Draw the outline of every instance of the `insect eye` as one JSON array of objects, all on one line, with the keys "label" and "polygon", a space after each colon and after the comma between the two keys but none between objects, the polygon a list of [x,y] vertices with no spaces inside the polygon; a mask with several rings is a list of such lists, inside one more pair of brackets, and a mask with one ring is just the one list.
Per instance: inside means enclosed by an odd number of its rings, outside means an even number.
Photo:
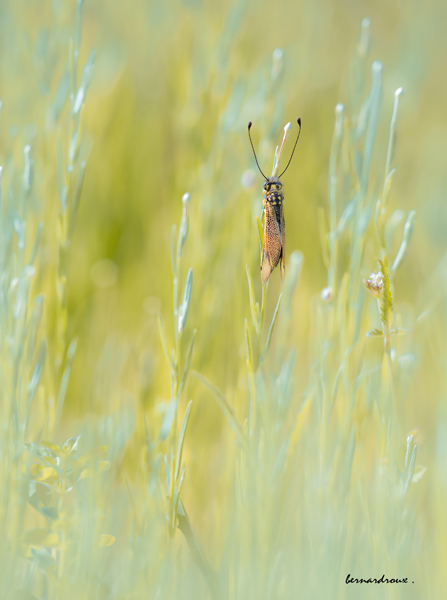
[{"label": "insect eye", "polygon": [[278,189],[279,190],[281,186],[278,184],[276,184],[276,189]]}]

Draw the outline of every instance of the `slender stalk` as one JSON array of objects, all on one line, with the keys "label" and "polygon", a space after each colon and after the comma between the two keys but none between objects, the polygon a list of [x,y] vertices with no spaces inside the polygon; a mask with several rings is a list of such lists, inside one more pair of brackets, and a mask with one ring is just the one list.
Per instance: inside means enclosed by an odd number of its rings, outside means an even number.
[{"label": "slender stalk", "polygon": [[187,542],[193,559],[200,570],[210,590],[213,600],[221,600],[222,596],[219,589],[218,581],[218,577],[212,568],[204,555],[201,547],[193,529],[188,515],[181,501],[180,500],[181,508],[177,514],[178,518],[178,527],[185,537]]}]

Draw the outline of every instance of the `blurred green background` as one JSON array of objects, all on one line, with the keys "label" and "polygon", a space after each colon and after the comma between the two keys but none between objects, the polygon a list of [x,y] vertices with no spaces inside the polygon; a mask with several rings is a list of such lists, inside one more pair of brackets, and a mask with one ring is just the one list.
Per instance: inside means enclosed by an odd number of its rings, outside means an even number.
[{"label": "blurred green background", "polygon": [[[39,222],[43,227],[28,305],[38,293],[46,297],[41,336],[48,339],[48,355],[24,441],[50,439],[58,445],[82,432],[84,448],[106,444],[112,453],[108,481],[91,495],[105,510],[115,542],[108,557],[98,560],[102,583],[83,589],[84,597],[140,598],[147,592],[158,598],[207,597],[207,589],[178,531],[172,543],[163,539],[163,457],[170,445],[157,437],[170,397],[170,371],[162,351],[156,315],[162,312],[169,340],[175,339],[172,318],[171,225],[181,223],[183,193],[189,192],[189,232],[182,259],[182,285],[191,266],[194,280],[186,333],[181,343],[180,361],[183,366],[192,330],[197,328],[192,367],[221,389],[243,424],[249,409],[244,318],[251,319],[245,264],[250,266],[257,297],[261,295],[256,217],[262,214],[262,178],[255,168],[246,130],[249,119],[261,166],[268,172],[285,123],[302,119],[302,136],[284,181],[288,255],[299,249],[304,263],[286,329],[294,356],[289,424],[312,394],[311,374],[324,344],[318,330],[321,290],[328,285],[318,226],[318,208],[328,209],[328,184],[335,104],[344,103],[348,116],[357,110],[355,85],[370,90],[372,60],[383,62],[383,84],[367,201],[380,197],[395,89],[404,87],[396,124],[395,171],[388,212],[399,210],[396,223],[412,209],[418,211],[414,235],[393,284],[399,324],[410,329],[424,310],[429,315],[402,346],[402,355],[411,356],[411,371],[398,377],[395,434],[396,462],[404,460],[406,435],[418,427],[418,462],[429,468],[410,500],[414,537],[396,533],[394,551],[380,557],[381,537],[397,518],[395,505],[389,514],[375,496],[375,484],[362,482],[366,471],[377,472],[384,459],[374,436],[374,401],[355,408],[357,448],[350,493],[340,489],[321,501],[328,478],[317,483],[309,476],[318,468],[318,409],[303,426],[304,443],[292,463],[284,519],[309,519],[308,531],[283,536],[279,572],[297,570],[290,584],[271,583],[268,593],[246,582],[256,598],[344,597],[442,598],[447,588],[442,566],[445,562],[447,522],[443,506],[447,486],[446,455],[446,237],[447,141],[445,60],[447,5],[443,2],[332,2],[328,0],[280,2],[131,2],[87,0],[83,8],[78,77],[93,48],[94,64],[82,114],[82,142],[78,156],[87,163],[79,208],[67,253],[65,318],[58,293],[59,245],[58,139],[65,155],[73,131],[68,100],[56,115],[57,95],[74,51],[76,2],[57,0],[0,2],[1,51],[0,58],[0,163],[4,165],[3,203],[26,213],[27,256]],[[189,375],[179,406],[180,423],[188,401],[194,399],[183,456],[188,469],[181,496],[212,566],[237,563],[239,531],[233,524],[237,454],[232,430],[206,388]],[[417,578],[412,589],[354,589],[344,584],[346,574],[330,556],[339,552],[345,557],[365,553],[363,571],[353,576],[381,576],[383,566],[407,565],[399,575]],[[368,497],[377,513],[369,531],[348,529],[346,547],[333,536],[324,553],[319,544],[338,522],[341,504],[358,524],[369,521],[366,512],[359,517],[352,506]],[[60,421],[52,430],[48,423],[71,340],[78,341]],[[380,373],[382,352],[379,341],[371,340],[358,353],[357,370],[345,374],[354,383],[374,363]],[[379,250],[372,222],[364,235],[361,278],[376,270]],[[33,188],[26,203],[19,206],[25,145],[32,145]],[[361,76],[354,69],[363,18],[371,19],[369,49]],[[57,585],[40,583],[29,575],[25,589],[41,598],[70,598]],[[278,268],[269,283],[266,323],[270,323],[281,287]],[[221,587],[230,598],[249,598],[236,570]],[[364,332],[379,324],[374,301],[362,292]],[[339,251],[339,272],[348,271],[353,247],[347,241]],[[159,565],[160,576],[144,582],[145,555]],[[368,398],[385,394],[386,372],[377,388],[368,379]],[[138,546],[134,519],[146,522],[147,539]],[[80,566],[66,577],[60,567],[57,581],[80,581]],[[282,361],[274,339],[269,366]],[[278,375],[273,368],[265,375],[266,391]],[[252,169],[254,184],[244,185],[243,174]],[[123,571],[115,582],[112,569],[121,563]],[[367,568],[374,554],[380,573]],[[400,244],[400,232],[391,246],[393,256]],[[348,427],[346,417],[339,417],[340,432]],[[332,365],[330,379],[333,383],[339,367]],[[247,581],[261,569],[257,563]],[[299,468],[308,463],[308,475]]]}]

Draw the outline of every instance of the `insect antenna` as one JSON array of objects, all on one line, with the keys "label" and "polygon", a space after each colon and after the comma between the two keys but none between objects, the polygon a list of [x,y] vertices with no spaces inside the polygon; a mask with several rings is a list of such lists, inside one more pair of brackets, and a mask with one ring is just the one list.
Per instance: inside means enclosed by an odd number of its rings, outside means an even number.
[{"label": "insect antenna", "polygon": [[297,143],[300,136],[301,128],[301,119],[299,118],[298,117],[297,122],[299,126],[299,130],[298,135],[296,139],[295,144],[293,149],[288,163],[286,167],[282,173],[278,176],[278,179],[280,179],[284,173],[285,173],[289,166],[291,162]]},{"label": "insect antenna", "polygon": [[257,166],[259,170],[262,175],[266,180],[268,179],[264,174],[261,169],[258,162],[253,144],[251,137],[250,131],[252,124],[251,120],[248,124],[248,133],[254,156]]}]

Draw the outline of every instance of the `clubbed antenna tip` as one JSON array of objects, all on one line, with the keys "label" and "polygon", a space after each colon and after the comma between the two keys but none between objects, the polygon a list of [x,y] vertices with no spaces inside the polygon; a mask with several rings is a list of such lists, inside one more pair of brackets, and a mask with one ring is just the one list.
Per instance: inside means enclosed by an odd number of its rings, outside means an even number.
[{"label": "clubbed antenna tip", "polygon": [[[288,163],[286,167],[283,171],[277,178],[281,178],[284,174],[288,168],[292,159],[301,131],[301,119],[298,117],[297,121],[299,128],[298,134]],[[288,131],[290,131],[291,127],[289,129],[286,125],[285,129],[285,133],[281,147],[278,154],[277,158],[275,158],[275,162],[273,174],[277,174],[276,173],[279,161],[279,157],[283,148],[287,135]]]},{"label": "clubbed antenna tip", "polygon": [[249,138],[252,148],[255,160],[259,170],[263,177],[267,180],[267,178],[262,171],[259,165],[254,148],[253,143],[251,138],[250,129],[252,125],[252,124],[251,120],[248,124],[248,132]]}]

